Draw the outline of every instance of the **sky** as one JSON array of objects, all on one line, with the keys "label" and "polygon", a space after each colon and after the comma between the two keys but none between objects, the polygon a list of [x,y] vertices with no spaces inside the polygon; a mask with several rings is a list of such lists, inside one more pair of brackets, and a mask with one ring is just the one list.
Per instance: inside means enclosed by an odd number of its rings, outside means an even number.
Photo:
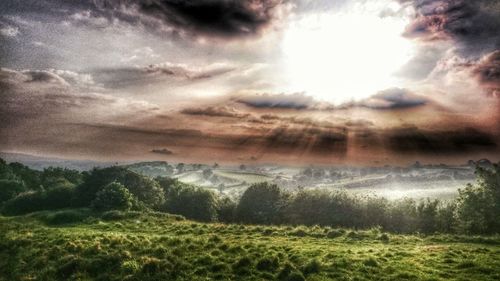
[{"label": "sky", "polygon": [[395,165],[413,163],[457,163],[484,158],[500,162],[500,2],[491,0],[192,0],[22,0],[1,0],[0,8],[0,151],[66,158],[111,161],[159,160],[198,163],[270,163],[294,165]]}]

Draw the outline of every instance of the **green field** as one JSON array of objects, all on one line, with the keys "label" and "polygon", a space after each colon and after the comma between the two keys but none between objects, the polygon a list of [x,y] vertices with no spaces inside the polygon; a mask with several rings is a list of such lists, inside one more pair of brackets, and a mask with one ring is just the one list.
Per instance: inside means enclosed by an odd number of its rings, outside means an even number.
[{"label": "green field", "polygon": [[227,225],[214,223],[206,224],[186,220],[178,216],[156,213],[145,214],[135,212],[123,213],[114,211],[98,215],[86,209],[51,212],[40,212],[18,217],[0,217],[0,280],[215,280],[500,280],[500,237],[443,235],[426,236],[386,234],[377,229],[360,231],[314,227]]},{"label": "green field", "polygon": [[229,170],[216,170],[214,173],[219,176],[223,178],[233,179],[234,180],[239,181],[243,181],[249,184],[267,181],[272,180],[272,177],[263,174],[257,173],[239,171]]}]

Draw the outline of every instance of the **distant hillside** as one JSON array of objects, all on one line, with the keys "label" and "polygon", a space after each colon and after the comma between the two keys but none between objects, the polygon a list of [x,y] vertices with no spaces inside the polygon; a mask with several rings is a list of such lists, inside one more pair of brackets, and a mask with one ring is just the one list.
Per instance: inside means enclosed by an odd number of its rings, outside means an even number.
[{"label": "distant hillside", "polygon": [[49,167],[59,167],[77,170],[82,171],[89,170],[95,167],[106,167],[119,164],[115,162],[103,162],[88,160],[84,160],[64,159],[48,157],[43,157],[26,154],[16,153],[0,152],[0,158],[1,158],[8,162],[18,162],[23,164],[33,169],[38,170],[42,170]]}]

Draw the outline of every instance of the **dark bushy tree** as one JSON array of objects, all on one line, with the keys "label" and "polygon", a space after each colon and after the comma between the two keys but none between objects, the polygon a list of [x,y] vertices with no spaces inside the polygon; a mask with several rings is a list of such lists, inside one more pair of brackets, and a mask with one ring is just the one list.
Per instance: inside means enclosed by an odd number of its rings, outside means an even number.
[{"label": "dark bushy tree", "polygon": [[166,200],[162,208],[162,210],[170,213],[182,215],[190,219],[208,222],[217,220],[218,199],[213,192],[200,188],[184,184],[175,179],[162,178],[158,178],[159,183],[165,193]]},{"label": "dark bushy tree", "polygon": [[294,224],[313,225],[317,224],[322,225],[330,225],[330,218],[331,196],[330,192],[317,190],[311,191],[304,191],[302,190],[293,197],[286,211],[287,222]]},{"label": "dark bushy tree", "polygon": [[15,174],[17,178],[21,179],[25,184],[26,187],[31,190],[39,190],[40,188],[41,183],[40,176],[41,172],[31,169],[28,167],[20,163],[15,162],[9,164],[13,174]]},{"label": "dark bushy tree", "polygon": [[458,224],[459,230],[466,233],[500,233],[500,168],[498,164],[494,164],[492,169],[478,167],[476,171],[477,185],[468,185],[465,189],[459,190],[458,204],[457,208]]},{"label": "dark bushy tree", "polygon": [[235,222],[234,221],[235,212],[237,205],[237,203],[232,200],[228,197],[224,197],[219,199],[218,207],[217,212],[218,220],[222,222],[229,223]]},{"label": "dark bushy tree", "polygon": [[390,208],[390,202],[386,198],[378,197],[368,197],[363,200],[362,204],[363,214],[363,218],[362,216],[363,222],[362,227],[366,227],[381,226],[385,228],[389,224],[388,217],[388,212]]},{"label": "dark bushy tree", "polygon": [[387,230],[398,233],[411,233],[417,231],[417,221],[416,204],[415,200],[409,198],[405,198],[392,203],[391,207],[388,211],[388,218],[389,222],[386,227]]},{"label": "dark bushy tree", "polygon": [[286,193],[282,192],[280,188],[276,184],[272,184],[267,182],[252,184],[243,194],[236,209],[236,221],[245,223],[258,224],[263,224],[282,223],[285,208],[288,202],[288,197]]},{"label": "dark bushy tree", "polygon": [[437,218],[439,202],[438,200],[432,200],[428,199],[420,202],[417,207],[418,225],[419,232],[426,233],[434,233],[437,229]]},{"label": "dark bushy tree", "polygon": [[134,200],[132,194],[121,184],[116,182],[112,182],[106,186],[96,194],[96,198],[92,201],[91,206],[94,209],[98,211],[121,210],[130,210],[133,205]]},{"label": "dark bushy tree", "polygon": [[129,170],[123,167],[108,167],[110,168],[98,169],[93,169],[89,174],[85,176],[83,184],[79,185],[77,188],[78,202],[80,206],[88,206],[92,200],[94,200],[97,193],[110,183],[115,182],[115,181],[125,186],[137,199],[151,207],[157,207],[164,203],[164,193],[156,181]]},{"label": "dark bushy tree", "polygon": [[13,198],[19,194],[27,190],[23,182],[19,180],[14,180],[0,179],[0,204],[5,201],[9,200]]},{"label": "dark bushy tree", "polygon": [[83,174],[78,171],[64,168],[56,167],[50,167],[45,169],[44,169],[40,176],[42,185],[46,188],[51,188],[54,181],[59,181],[63,179],[68,182],[74,185],[82,184],[83,178]]},{"label": "dark bushy tree", "polygon": [[74,207],[74,202],[73,200],[75,192],[73,187],[58,187],[45,191],[31,191],[22,193],[11,199],[5,202],[3,207],[2,212],[9,215],[19,215],[42,210],[54,210],[64,208]]}]

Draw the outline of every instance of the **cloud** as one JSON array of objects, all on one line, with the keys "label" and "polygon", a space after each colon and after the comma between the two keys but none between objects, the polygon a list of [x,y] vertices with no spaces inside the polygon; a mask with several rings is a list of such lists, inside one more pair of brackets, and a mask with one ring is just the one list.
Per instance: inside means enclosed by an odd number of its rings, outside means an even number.
[{"label": "cloud", "polygon": [[94,28],[105,28],[109,26],[113,23],[112,19],[101,15],[97,15],[95,11],[87,10],[80,10],[82,11],[77,11],[73,14],[68,17],[68,20],[73,24],[77,26],[86,26]]},{"label": "cloud", "polygon": [[426,105],[425,104],[429,101],[423,97],[417,95],[413,93],[406,89],[396,88],[390,88],[365,99],[357,102],[351,102],[343,104],[335,108],[347,109],[354,107],[362,107],[379,110],[401,109],[410,108]]},{"label": "cloud", "polygon": [[267,150],[274,152],[287,153],[294,152],[298,154],[304,153],[308,153],[324,155],[329,155],[334,154],[338,156],[343,156],[347,151],[347,136],[345,131],[332,129],[310,128],[290,128],[287,126],[280,126],[259,137],[253,139],[253,142],[262,146]]},{"label": "cloud", "polygon": [[257,94],[241,96],[235,98],[236,101],[251,107],[260,108],[292,109],[306,109],[311,108],[318,103],[310,96],[308,96],[303,93],[283,94],[285,93],[277,94],[269,94],[266,93],[262,94]]},{"label": "cloud", "polygon": [[225,106],[221,106],[217,107],[213,106],[208,106],[210,107],[188,108],[184,109],[180,112],[183,114],[190,115],[199,115],[213,117],[222,117],[239,118],[243,118],[248,117],[251,115],[247,113],[242,113],[233,108]]},{"label": "cloud", "polygon": [[500,97],[500,50],[497,50],[483,57],[477,64],[472,67],[472,72],[473,76],[477,79],[480,84],[490,91],[492,95]]},{"label": "cloud", "polygon": [[420,106],[425,105],[428,101],[424,98],[416,95],[405,89],[397,88],[392,88],[380,92],[376,94],[361,102],[361,105],[368,108],[377,109],[395,109],[408,108]]},{"label": "cloud", "polygon": [[464,0],[400,0],[400,2],[407,4],[412,5],[416,11],[416,15],[412,21],[407,27],[404,35],[411,38],[417,38],[428,41],[437,40],[450,39],[455,41],[460,44],[462,51],[468,54],[475,54],[498,48],[500,44],[500,16],[500,4],[498,1],[482,0],[476,0],[472,1]]},{"label": "cloud", "polygon": [[427,78],[428,76],[436,66],[439,61],[443,56],[446,50],[442,47],[436,46],[436,44],[424,44],[424,46],[420,46],[417,50],[416,54],[395,73],[397,76],[414,80],[421,80]]},{"label": "cloud", "polygon": [[[53,122],[59,122],[64,119],[68,120],[91,116],[95,118],[124,114],[144,114],[154,112],[159,109],[155,105],[145,102],[116,97],[101,93],[84,91],[78,86],[85,75],[63,70],[28,70],[18,71],[1,67],[0,72],[0,88],[3,90],[0,99],[2,106],[0,116],[4,121],[2,127],[14,127],[20,123],[30,122],[30,120]],[[67,80],[62,76],[71,77]]]},{"label": "cloud", "polygon": [[479,86],[492,96],[499,96],[500,82],[500,50],[497,50],[490,53],[488,53],[478,59],[470,59],[455,55],[448,57],[442,59],[434,70],[433,75],[434,76],[442,80],[444,75],[445,80],[448,80],[450,84],[458,84],[466,82],[473,78],[479,85]]},{"label": "cloud", "polygon": [[480,131],[474,128],[470,128],[443,130],[423,130],[413,126],[408,127],[394,128],[382,132],[389,149],[401,153],[413,152],[418,153],[447,154],[457,154],[480,150],[493,150],[497,148],[497,144],[495,141],[495,136]]},{"label": "cloud", "polygon": [[0,36],[9,37],[16,37],[20,32],[19,33],[19,28],[14,26],[2,24],[0,21]]},{"label": "cloud", "polygon": [[151,152],[154,153],[158,154],[169,155],[173,154],[173,152],[165,148],[161,149],[152,149]]},{"label": "cloud", "polygon": [[141,86],[142,84],[159,83],[169,81],[191,81],[193,82],[215,78],[236,70],[236,67],[223,63],[216,63],[204,66],[189,65],[183,64],[176,64],[168,62],[153,64],[142,67],[121,67],[100,69],[96,70],[96,80],[107,87],[114,88],[119,88],[131,86]]},{"label": "cloud", "polygon": [[164,25],[166,29],[170,29],[179,34],[187,34],[193,36],[229,38],[235,38],[253,36],[257,35],[270,26],[282,15],[284,9],[287,5],[286,1],[278,0],[188,0],[184,1],[172,0],[141,0],[137,1],[125,0],[96,0],[96,5],[102,10],[111,11],[122,20],[132,22],[139,22],[146,26],[160,28]]}]

